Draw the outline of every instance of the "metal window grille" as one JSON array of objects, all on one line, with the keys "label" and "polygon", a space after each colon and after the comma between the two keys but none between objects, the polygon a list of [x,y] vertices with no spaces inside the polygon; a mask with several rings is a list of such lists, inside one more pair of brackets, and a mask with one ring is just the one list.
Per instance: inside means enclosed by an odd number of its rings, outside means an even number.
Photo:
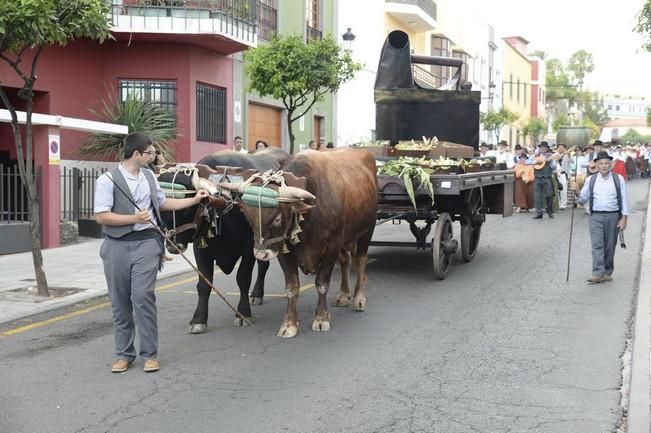
[{"label": "metal window grille", "polygon": [[197,140],[218,143],[226,143],[226,89],[197,83],[196,104],[196,119],[197,123],[196,128]]},{"label": "metal window grille", "polygon": [[258,34],[259,38],[270,42],[272,36],[277,33],[277,11],[273,6],[273,1],[267,0],[257,1],[258,14]]},{"label": "metal window grille", "polygon": [[118,90],[120,102],[125,102],[130,95],[134,98],[154,103],[176,115],[177,97],[177,85],[175,81],[165,80],[132,80],[120,79],[118,82]]}]

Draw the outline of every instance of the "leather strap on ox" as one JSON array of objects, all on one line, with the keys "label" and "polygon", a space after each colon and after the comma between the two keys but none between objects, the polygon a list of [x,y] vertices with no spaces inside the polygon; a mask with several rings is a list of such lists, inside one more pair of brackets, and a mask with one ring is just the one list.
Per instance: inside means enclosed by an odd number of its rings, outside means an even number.
[{"label": "leather strap on ox", "polygon": [[[302,215],[298,213],[292,213],[293,224],[288,225],[283,235],[265,240],[262,231],[262,208],[278,207],[280,202],[286,202],[295,201],[283,197],[282,193],[266,186],[272,183],[279,185],[279,190],[288,189],[285,181],[284,172],[281,170],[274,172],[270,170],[264,173],[257,173],[251,176],[242,184],[241,188],[242,194],[241,199],[243,203],[258,208],[258,235],[259,242],[255,247],[259,249],[265,249],[278,243],[283,243],[281,253],[288,253],[289,251],[285,242],[288,240],[294,245],[298,244],[300,240],[298,236],[302,231],[300,224],[304,219]],[[250,185],[255,181],[261,182],[262,186],[256,186]]]}]

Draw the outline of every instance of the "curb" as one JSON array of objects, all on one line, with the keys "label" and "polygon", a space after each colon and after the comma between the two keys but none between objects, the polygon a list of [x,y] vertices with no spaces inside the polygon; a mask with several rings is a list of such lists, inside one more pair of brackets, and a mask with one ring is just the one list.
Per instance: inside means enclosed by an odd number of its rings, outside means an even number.
[{"label": "curb", "polygon": [[629,403],[627,418],[627,433],[650,433],[650,427],[650,345],[650,322],[651,280],[651,251],[647,255],[647,249],[651,249],[651,218],[650,205],[648,205],[645,226],[644,244],[642,252],[638,297],[637,301],[633,333],[633,343],[631,359],[631,373]]}]

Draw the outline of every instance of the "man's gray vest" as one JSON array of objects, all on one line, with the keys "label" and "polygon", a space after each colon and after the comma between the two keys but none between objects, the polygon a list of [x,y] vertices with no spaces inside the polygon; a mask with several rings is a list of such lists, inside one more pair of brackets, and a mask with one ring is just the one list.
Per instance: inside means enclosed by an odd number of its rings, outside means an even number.
[{"label": "man's gray vest", "polygon": [[[126,180],[118,168],[109,171],[114,182],[118,185],[120,189],[113,187],[113,206],[111,211],[118,214],[129,215],[133,215],[136,210],[131,201],[135,201],[131,193]],[[160,214],[155,182],[153,173],[149,170],[143,169],[143,173],[148,181],[150,188],[150,195],[154,210],[155,217],[160,228],[163,229],[160,222],[162,221]],[[113,238],[119,238],[134,230],[134,224],[122,226],[115,226],[103,225],[103,232],[107,235]],[[128,198],[124,195],[127,194]]]}]

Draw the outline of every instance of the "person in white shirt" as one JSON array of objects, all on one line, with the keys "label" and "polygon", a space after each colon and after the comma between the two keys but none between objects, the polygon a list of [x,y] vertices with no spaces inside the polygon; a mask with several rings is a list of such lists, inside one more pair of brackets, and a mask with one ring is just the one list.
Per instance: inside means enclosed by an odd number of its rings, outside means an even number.
[{"label": "person in white shirt", "polygon": [[629,213],[627,202],[627,192],[625,178],[611,170],[612,158],[607,152],[601,151],[596,156],[594,160],[597,164],[598,173],[590,177],[583,186],[579,199],[580,204],[588,204],[591,213],[589,226],[592,251],[592,275],[586,281],[591,284],[600,283],[612,280],[612,275],[614,268],[614,256],[617,243],[618,232],[625,230]]},{"label": "person in white shirt", "polygon": [[505,163],[507,169],[511,169],[515,166],[515,162],[513,154],[509,151],[507,141],[503,140],[498,143],[497,147],[497,151],[495,155],[496,159],[496,164]]},{"label": "person in white shirt", "polygon": [[233,151],[234,150],[243,153],[248,153],[247,149],[243,147],[243,141],[242,137],[238,136],[237,135],[234,139]]}]

